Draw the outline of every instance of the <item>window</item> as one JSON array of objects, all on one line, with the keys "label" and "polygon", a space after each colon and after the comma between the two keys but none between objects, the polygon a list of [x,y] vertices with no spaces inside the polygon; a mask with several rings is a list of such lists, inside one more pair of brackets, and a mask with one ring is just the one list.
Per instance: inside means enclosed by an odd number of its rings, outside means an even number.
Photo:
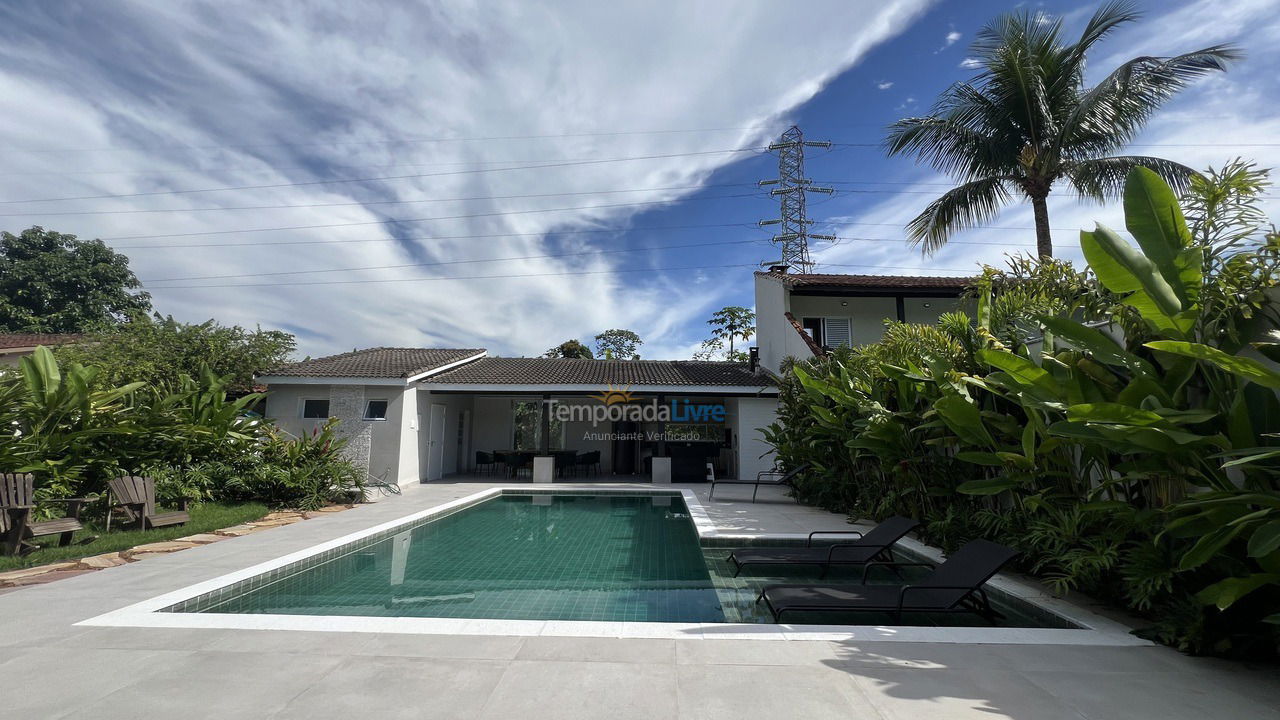
[{"label": "window", "polygon": [[802,327],[810,336],[818,346],[823,346],[822,318],[814,317],[806,317],[802,319]]},{"label": "window", "polygon": [[[514,429],[513,450],[541,451],[542,411],[542,403],[538,401],[518,401],[513,404],[513,423]],[[549,449],[564,449],[565,435],[564,422],[552,417]]]},{"label": "window", "polygon": [[803,317],[801,323],[803,328],[814,340],[817,345],[831,348],[843,346],[852,346],[851,323],[849,317]]},{"label": "window", "polygon": [[824,333],[827,346],[833,347],[848,346],[852,346],[851,327],[850,319],[846,317],[830,317],[824,319]]},{"label": "window", "polygon": [[369,400],[366,406],[363,419],[368,421],[386,420],[388,405],[388,400]]},{"label": "window", "polygon": [[301,417],[305,419],[327,419],[329,416],[329,399],[304,399],[302,402]]}]

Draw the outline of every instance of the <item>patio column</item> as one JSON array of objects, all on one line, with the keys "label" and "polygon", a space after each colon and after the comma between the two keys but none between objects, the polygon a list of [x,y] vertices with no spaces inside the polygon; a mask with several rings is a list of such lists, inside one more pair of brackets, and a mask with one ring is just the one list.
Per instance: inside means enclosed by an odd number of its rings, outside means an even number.
[{"label": "patio column", "polygon": [[550,439],[551,425],[550,404],[551,394],[542,394],[541,419],[541,424],[540,453],[545,456],[549,454],[550,450]]},{"label": "patio column", "polygon": [[[665,436],[666,430],[666,422],[658,422],[658,442],[655,457],[667,457]],[[665,404],[665,395],[658,394],[658,403],[659,407]]]}]

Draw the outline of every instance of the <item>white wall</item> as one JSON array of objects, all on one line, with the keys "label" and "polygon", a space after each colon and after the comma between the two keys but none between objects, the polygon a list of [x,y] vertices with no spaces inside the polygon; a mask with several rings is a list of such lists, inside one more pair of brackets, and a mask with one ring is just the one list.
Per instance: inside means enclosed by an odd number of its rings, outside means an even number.
[{"label": "white wall", "polygon": [[[270,386],[264,413],[282,429],[296,436],[308,435],[324,424],[326,419],[302,419],[301,414],[302,399],[329,399],[330,414],[340,420],[339,431],[348,438],[347,454],[375,477],[385,477],[402,482],[418,480],[417,456],[410,450],[416,446],[415,432],[409,425],[416,417],[414,408],[416,399],[407,387],[390,385],[346,385],[276,384]],[[386,420],[363,420],[364,408],[370,400],[388,400]]]},{"label": "white wall", "polygon": [[782,361],[788,356],[805,357],[811,354],[785,316],[788,309],[787,300],[788,293],[781,283],[771,278],[756,275],[755,281],[756,331],[755,344],[758,349],[761,365],[774,373],[779,373]]},{"label": "white wall", "polygon": [[834,297],[798,296],[792,295],[790,299],[791,311],[798,321],[802,321],[804,317],[850,317],[851,335],[853,345],[860,345],[878,341],[883,336],[884,320],[895,320],[897,316],[896,301],[891,297]]},{"label": "white wall", "polygon": [[736,436],[737,450],[738,477],[744,479],[755,478],[758,472],[774,468],[774,456],[770,454],[760,457],[772,448],[764,440],[762,429],[776,420],[778,400],[773,397],[731,399],[726,402],[736,405],[732,426]]}]

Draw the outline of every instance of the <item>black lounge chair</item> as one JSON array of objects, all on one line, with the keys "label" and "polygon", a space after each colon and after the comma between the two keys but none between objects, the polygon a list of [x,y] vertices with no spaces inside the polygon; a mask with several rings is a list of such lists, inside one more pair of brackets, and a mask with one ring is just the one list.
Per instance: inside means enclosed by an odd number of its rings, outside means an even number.
[{"label": "black lounge chair", "polygon": [[757,474],[755,480],[743,479],[716,479],[713,464],[707,462],[707,480],[712,485],[708,494],[708,500],[712,499],[717,485],[724,484],[753,485],[752,502],[756,501],[758,490],[761,485],[772,486],[781,486],[792,485],[794,479],[810,467],[807,463],[801,465],[786,473],[777,470],[763,471]]},{"label": "black lounge chair", "polygon": [[[985,540],[974,540],[963,546],[935,568],[930,563],[905,563],[871,562],[864,564],[863,584],[853,585],[784,584],[765,586],[757,602],[764,599],[776,622],[787,612],[885,612],[891,614],[895,623],[900,622],[903,614],[909,612],[947,613],[952,612],[973,612],[992,623],[1001,616],[992,607],[982,586],[1018,553],[1013,549]],[[922,566],[934,568],[928,576],[911,585],[866,585],[868,572],[875,566],[899,567]]]},{"label": "black lounge chair", "polygon": [[[894,560],[891,547],[905,535],[919,526],[919,521],[901,516],[895,516],[886,519],[865,534],[855,531],[819,531],[809,534],[805,547],[774,547],[742,548],[733,550],[727,559],[736,566],[734,576],[738,575],[746,565],[813,565],[821,567],[824,577],[831,565],[862,565],[878,559]],[[812,543],[815,535],[850,534],[858,536],[855,541],[815,547]]]}]

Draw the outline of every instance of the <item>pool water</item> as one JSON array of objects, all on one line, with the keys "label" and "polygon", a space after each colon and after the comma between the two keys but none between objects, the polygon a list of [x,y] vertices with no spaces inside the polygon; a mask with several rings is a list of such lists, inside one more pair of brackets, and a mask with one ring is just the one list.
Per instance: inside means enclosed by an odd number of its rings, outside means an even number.
[{"label": "pool water", "polygon": [[[171,612],[543,620],[727,623],[774,623],[765,605],[756,602],[761,588],[772,583],[857,583],[862,579],[859,568],[835,568],[823,579],[814,567],[752,568],[753,573],[735,577],[727,557],[731,548],[703,548],[685,502],[680,495],[625,495],[513,494],[507,493],[439,518],[395,529],[166,608]],[[992,601],[1005,618],[999,625],[1018,627],[1076,627],[1047,611],[993,592]],[[786,619],[793,624],[887,624],[885,613],[796,614]],[[906,615],[903,623],[922,625],[986,625],[977,615],[949,613]],[[872,582],[901,583],[900,579],[887,572],[868,578]]]},{"label": "pool water", "polygon": [[680,496],[504,495],[304,569],[256,589],[202,605],[199,612],[555,620],[720,622],[726,621],[686,505]]}]

